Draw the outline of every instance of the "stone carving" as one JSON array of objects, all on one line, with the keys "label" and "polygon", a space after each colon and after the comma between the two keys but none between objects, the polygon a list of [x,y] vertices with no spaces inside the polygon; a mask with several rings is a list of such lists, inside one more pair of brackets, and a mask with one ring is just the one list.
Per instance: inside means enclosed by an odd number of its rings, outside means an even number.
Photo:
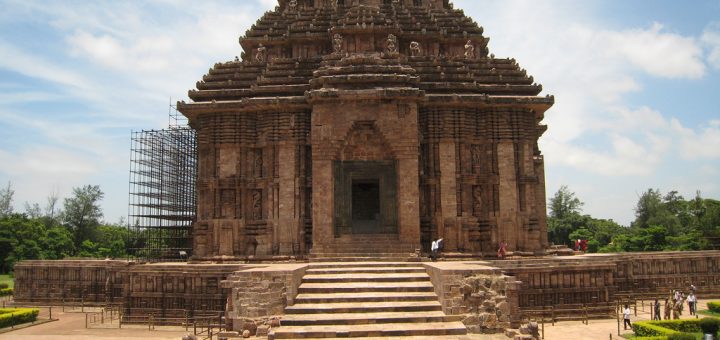
[{"label": "stone carving", "polygon": [[411,56],[414,57],[419,56],[421,52],[420,43],[415,41],[412,41],[410,44],[410,48]]},{"label": "stone carving", "polygon": [[298,6],[297,0],[290,0],[288,7],[289,11],[294,12],[297,10],[297,4]]},{"label": "stone carving", "polygon": [[253,155],[253,172],[256,177],[260,178],[262,177],[263,169],[263,158],[262,149],[255,149]]},{"label": "stone carving", "polygon": [[390,34],[387,39],[386,42],[386,52],[390,55],[395,55],[398,53],[397,46],[398,42],[396,36],[392,34]]},{"label": "stone carving", "polygon": [[474,59],[475,57],[475,48],[471,40],[468,40],[464,47],[465,48],[465,52],[464,55],[466,59]]},{"label": "stone carving", "polygon": [[472,145],[471,151],[472,157],[472,166],[475,167],[480,166],[480,165],[482,161],[482,150],[480,145]]},{"label": "stone carving", "polygon": [[342,54],[343,52],[343,37],[339,34],[335,34],[332,39],[333,45],[333,50],[335,54]]},{"label": "stone carving", "polygon": [[258,220],[262,219],[262,191],[260,190],[253,190],[252,195],[252,215],[253,219]]},{"label": "stone carving", "polygon": [[256,61],[261,62],[265,62],[267,57],[267,50],[265,46],[262,45],[264,44],[260,44],[255,55],[255,57]]},{"label": "stone carving", "polygon": [[482,213],[483,206],[482,197],[482,187],[480,186],[473,186],[472,197],[473,195],[473,212],[476,217],[480,217]]}]

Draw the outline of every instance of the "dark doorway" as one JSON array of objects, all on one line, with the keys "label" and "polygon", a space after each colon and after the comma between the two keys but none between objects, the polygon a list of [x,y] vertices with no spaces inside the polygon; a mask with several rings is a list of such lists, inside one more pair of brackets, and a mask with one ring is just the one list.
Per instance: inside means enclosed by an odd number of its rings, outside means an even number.
[{"label": "dark doorway", "polygon": [[335,179],[334,190],[335,197],[334,203],[336,235],[355,234],[385,234],[397,232],[397,179],[395,161],[337,161],[334,165],[334,175]]},{"label": "dark doorway", "polygon": [[380,223],[380,180],[376,179],[353,179],[352,184],[352,217],[353,225],[357,231],[371,232],[379,227]]}]

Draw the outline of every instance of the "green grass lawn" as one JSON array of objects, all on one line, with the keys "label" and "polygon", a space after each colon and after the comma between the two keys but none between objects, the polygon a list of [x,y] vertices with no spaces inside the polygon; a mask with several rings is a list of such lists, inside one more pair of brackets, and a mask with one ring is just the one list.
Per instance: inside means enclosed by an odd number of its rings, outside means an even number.
[{"label": "green grass lawn", "polygon": [[13,278],[10,278],[9,275],[0,275],[0,283],[6,283],[8,284],[10,288],[14,288],[14,282]]}]

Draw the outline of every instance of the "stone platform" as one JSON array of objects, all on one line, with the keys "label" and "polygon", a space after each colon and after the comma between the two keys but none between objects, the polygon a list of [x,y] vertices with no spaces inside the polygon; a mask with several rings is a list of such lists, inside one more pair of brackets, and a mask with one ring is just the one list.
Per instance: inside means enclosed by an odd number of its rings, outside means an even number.
[{"label": "stone platform", "polygon": [[[421,262],[306,262],[263,264],[229,263],[176,263],[142,264],[124,261],[22,261],[15,266],[16,283],[15,300],[20,304],[51,305],[68,304],[121,305],[128,320],[141,320],[149,314],[170,317],[208,313],[223,314],[228,329],[238,331],[249,327],[281,337],[323,337],[353,334],[365,336],[439,335],[455,335],[461,322],[469,332],[493,332],[520,325],[526,318],[551,315],[555,318],[584,318],[590,310],[597,317],[613,317],[617,303],[635,299],[663,298],[673,289],[687,290],[690,284],[694,284],[701,299],[720,297],[720,251],[649,253],[601,254],[493,260]],[[283,327],[267,329],[273,318],[279,318]],[[407,325],[405,332],[387,333],[378,329],[377,324],[383,329],[401,329]],[[419,325],[431,325],[435,328],[446,330],[430,333]]]}]

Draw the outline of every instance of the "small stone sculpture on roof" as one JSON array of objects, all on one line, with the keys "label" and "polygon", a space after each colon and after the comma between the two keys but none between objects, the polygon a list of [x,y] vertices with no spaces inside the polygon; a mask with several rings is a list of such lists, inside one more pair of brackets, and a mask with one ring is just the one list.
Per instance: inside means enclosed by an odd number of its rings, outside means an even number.
[{"label": "small stone sculpture on roof", "polygon": [[333,37],[333,47],[334,53],[338,54],[342,54],[343,50],[343,37],[339,34],[336,33]]},{"label": "small stone sculpture on roof", "polygon": [[468,40],[464,47],[465,48],[465,52],[464,55],[466,59],[474,59],[475,57],[475,48],[471,40]]},{"label": "small stone sculpture on roof", "polygon": [[386,41],[386,52],[390,55],[394,55],[398,53],[397,45],[398,41],[396,36],[390,33]]},{"label": "small stone sculpture on roof", "polygon": [[255,57],[256,61],[261,62],[265,62],[267,57],[267,50],[265,46],[264,47],[261,43],[257,49],[257,51]]},{"label": "small stone sculpture on roof", "polygon": [[297,0],[290,0],[288,7],[289,11],[294,12],[296,11],[298,3],[297,4]]},{"label": "small stone sculpture on roof", "polygon": [[420,43],[415,41],[412,41],[410,44],[410,48],[411,56],[416,57],[414,56],[419,56],[421,52]]}]

